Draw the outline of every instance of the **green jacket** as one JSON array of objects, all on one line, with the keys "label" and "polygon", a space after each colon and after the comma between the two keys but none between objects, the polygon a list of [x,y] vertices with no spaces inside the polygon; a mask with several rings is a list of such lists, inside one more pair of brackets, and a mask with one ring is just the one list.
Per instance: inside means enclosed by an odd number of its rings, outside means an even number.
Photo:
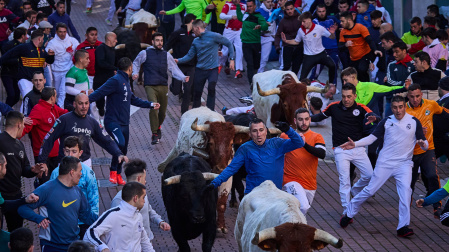
[{"label": "green jacket", "polygon": [[401,39],[401,40],[407,44],[414,44],[419,42],[421,38],[421,36],[418,37],[418,36],[412,34],[410,30],[409,32],[404,33],[404,34]]},{"label": "green jacket", "polygon": [[382,100],[384,96],[391,95],[397,93],[406,92],[406,89],[402,86],[385,86],[370,82],[358,82],[356,88],[356,92],[357,96],[355,102],[365,105],[371,109],[376,115],[382,115],[378,107],[378,103],[381,98]]},{"label": "green jacket", "polygon": [[201,19],[207,23],[209,23],[211,17],[211,13],[207,14],[205,19],[203,19],[203,14],[208,4],[205,0],[182,0],[181,4],[180,4],[174,9],[167,11],[166,10],[166,15],[170,15],[178,13],[186,9],[186,13],[188,14],[190,13],[196,16],[197,19]]},{"label": "green jacket", "polygon": [[[261,43],[261,32],[268,30],[268,25],[265,19],[259,12],[255,12],[251,14],[246,12],[242,15],[240,5],[237,5],[237,9],[236,12],[238,20],[242,22],[242,31],[240,37],[243,43]],[[262,28],[254,30],[254,29],[258,24]]]}]

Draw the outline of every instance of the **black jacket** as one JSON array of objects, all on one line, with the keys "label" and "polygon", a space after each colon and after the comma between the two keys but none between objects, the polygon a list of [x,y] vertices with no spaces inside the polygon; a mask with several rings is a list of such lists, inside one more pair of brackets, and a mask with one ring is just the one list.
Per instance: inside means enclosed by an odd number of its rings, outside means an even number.
[{"label": "black jacket", "polygon": [[[434,114],[433,119],[433,123],[434,127],[433,136],[435,149],[435,153],[437,158],[445,154],[449,154],[449,131],[448,127],[449,123],[449,117],[446,112],[441,114]],[[449,97],[444,98],[446,99],[441,99],[437,101],[439,105],[445,108],[449,109]]]},{"label": "black jacket", "polygon": [[411,73],[410,76],[413,83],[417,83],[420,84],[422,90],[437,90],[438,88],[438,83],[439,81],[442,77],[443,72],[441,70],[429,67],[428,69],[423,72],[420,72],[416,71]]},{"label": "black jacket", "polygon": [[22,114],[23,112],[24,116],[28,116],[30,113],[33,107],[38,104],[38,103],[41,98],[41,92],[39,92],[33,85],[33,89],[27,94],[25,96],[23,100],[23,109]]},{"label": "black jacket", "polygon": [[[11,58],[6,61],[5,62],[2,66],[2,68],[1,75],[8,76],[17,76],[18,72],[19,60],[18,56],[14,58]],[[14,39],[14,40],[9,41],[4,44],[1,49],[2,55],[3,55],[8,51],[17,46],[21,44],[20,42]]]},{"label": "black jacket", "polygon": [[95,76],[93,81],[95,86],[99,86],[106,82],[110,78],[115,75],[114,73],[117,69],[115,65],[114,66],[115,60],[115,48],[107,46],[104,42],[97,47],[95,51]]},{"label": "black jacket", "polygon": [[[173,58],[178,59],[184,57],[188,52],[192,44],[195,37],[192,31],[188,32],[187,31],[187,26],[182,24],[181,28],[171,33],[170,37],[168,39],[167,43],[165,43],[164,48],[165,51],[170,51],[168,50],[173,49],[173,55],[172,53]],[[196,64],[196,56],[195,58],[184,64],[179,64],[182,65],[195,66]]]}]

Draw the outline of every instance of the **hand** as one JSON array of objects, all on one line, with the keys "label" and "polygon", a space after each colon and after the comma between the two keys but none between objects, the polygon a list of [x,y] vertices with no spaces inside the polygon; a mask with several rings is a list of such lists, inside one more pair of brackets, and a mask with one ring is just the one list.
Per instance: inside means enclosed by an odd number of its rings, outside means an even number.
[{"label": "hand", "polygon": [[36,175],[40,178],[42,175],[43,174],[45,173],[46,177],[48,174],[48,168],[46,164],[44,163],[39,163],[35,165],[36,166],[31,167],[31,171],[39,175]]},{"label": "hand", "polygon": [[350,40],[346,42],[345,45],[346,47],[350,47],[353,46],[353,42]]},{"label": "hand", "polygon": [[88,95],[92,94],[94,91],[93,89],[89,89],[88,91]]},{"label": "hand", "polygon": [[229,62],[229,66],[230,70],[235,71],[235,61],[234,60],[230,60]]},{"label": "hand", "polygon": [[387,75],[386,77],[385,75],[383,82],[384,80],[384,83],[388,81]]},{"label": "hand", "polygon": [[368,125],[376,121],[377,119],[377,117],[373,115],[369,116],[367,118],[368,121],[364,124],[367,125]]},{"label": "hand", "polygon": [[28,204],[37,202],[39,200],[39,196],[38,196],[33,193],[31,193],[31,194],[27,196],[25,200]]},{"label": "hand", "polygon": [[125,162],[125,163],[129,162],[128,157],[124,155],[120,155],[118,158],[118,162],[120,163]]},{"label": "hand", "polygon": [[40,224],[39,222],[39,227],[41,227],[45,229],[46,229],[48,228],[50,223],[52,223],[48,220],[50,219],[45,218],[47,219],[42,220]]},{"label": "hand", "polygon": [[303,133],[298,133],[301,138],[303,139],[304,143],[306,143],[305,137]]},{"label": "hand", "polygon": [[174,59],[174,60],[178,65],[178,59]]},{"label": "hand", "polygon": [[114,69],[114,75],[118,74],[117,73],[116,69],[115,71]]},{"label": "hand", "polygon": [[25,125],[32,125],[33,124],[33,120],[32,119],[28,117],[24,117],[24,119],[23,120]]},{"label": "hand", "polygon": [[286,42],[286,38],[285,33],[281,32],[281,37],[283,42]]},{"label": "hand", "polygon": [[119,8],[116,12],[115,14],[117,15],[122,11],[122,7],[119,7]]},{"label": "hand", "polygon": [[166,15],[166,11],[164,10],[162,10],[158,13],[161,15]]},{"label": "hand", "polygon": [[348,138],[349,141],[339,146],[341,148],[344,150],[349,150],[355,148],[355,144],[353,140],[349,137]]},{"label": "hand", "polygon": [[408,89],[411,84],[411,79],[407,79],[406,81],[405,79],[404,85],[407,90],[408,90]]},{"label": "hand", "polygon": [[261,28],[261,26],[260,25],[256,25],[253,30],[257,30]]},{"label": "hand", "polygon": [[237,20],[237,16],[235,15],[233,15],[232,18],[233,20]]},{"label": "hand", "polygon": [[[43,68],[46,68],[48,64],[45,62],[44,61]],[[47,45],[43,46],[46,47],[46,46]]]},{"label": "hand", "polygon": [[189,82],[190,76],[186,76],[185,81],[186,83]]},{"label": "hand", "polygon": [[157,110],[158,109],[160,108],[160,103],[153,103],[153,109]]},{"label": "hand", "polygon": [[372,63],[369,64],[369,69],[370,71],[374,71],[375,67],[376,66]]},{"label": "hand", "polygon": [[338,26],[335,22],[334,25],[332,25],[329,29],[328,27],[328,31],[332,34],[334,34],[336,30],[338,27]]},{"label": "hand", "polygon": [[381,51],[377,50],[373,52],[375,53],[374,54],[379,56],[380,57],[384,56],[383,55]]},{"label": "hand", "polygon": [[163,230],[164,231],[170,231],[171,228],[169,224],[164,221],[163,221],[159,224],[159,228]]},{"label": "hand", "polygon": [[290,129],[290,126],[287,124],[289,123],[278,121],[275,123],[275,127],[279,129],[280,130],[285,133],[286,132]]},{"label": "hand", "polygon": [[421,208],[424,206],[422,204],[424,203],[424,199],[418,199],[416,202],[417,207]]},{"label": "hand", "polygon": [[9,36],[12,32],[9,28],[6,30],[6,35]]},{"label": "hand", "polygon": [[138,78],[138,74],[133,74],[132,77],[133,80],[136,80]]},{"label": "hand", "polygon": [[422,149],[424,150],[426,148],[426,144],[424,140],[420,139],[421,140],[417,140],[417,143],[421,148]]},{"label": "hand", "polygon": [[47,53],[47,54],[51,56],[56,54],[55,53],[53,50],[49,49]]}]

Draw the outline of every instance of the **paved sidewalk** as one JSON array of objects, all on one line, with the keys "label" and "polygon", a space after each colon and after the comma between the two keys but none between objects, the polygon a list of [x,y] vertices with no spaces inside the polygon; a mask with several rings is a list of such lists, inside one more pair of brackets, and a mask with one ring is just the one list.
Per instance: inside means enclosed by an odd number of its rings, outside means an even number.
[{"label": "paved sidewalk", "polygon": [[[338,222],[342,211],[338,191],[338,176],[335,166],[331,144],[330,122],[325,126],[312,129],[322,134],[327,144],[327,158],[319,161],[318,176],[318,189],[312,207],[309,211],[307,218],[309,225],[322,229],[336,236],[343,238],[344,242],[343,251],[447,251],[449,246],[449,229],[440,225],[439,221],[433,218],[432,208],[418,209],[413,204],[411,212],[411,226],[417,234],[409,239],[397,238],[396,233],[396,227],[398,220],[398,198],[393,180],[389,180],[378,192],[375,197],[368,200],[354,220],[354,223],[345,229],[340,228]],[[157,145],[151,145],[151,136],[147,109],[139,109],[131,116],[129,152],[128,157],[144,159],[148,165],[147,184],[149,201],[153,208],[167,220],[166,212],[161,195],[161,175],[156,169],[159,162],[163,161],[176,140],[180,117],[180,104],[177,98],[170,93],[166,119],[163,125],[163,137],[161,143]],[[114,29],[104,22],[111,1],[105,0],[93,2],[93,14],[85,14],[85,0],[77,0],[76,4],[72,4],[72,19],[82,38],[87,27],[94,26],[99,30],[99,39],[103,42],[105,33]],[[108,180],[110,155],[104,151],[95,144],[91,143],[93,163],[93,168],[99,181],[101,198],[100,209],[101,213],[109,208],[112,199],[122,187],[110,186]],[[217,86],[216,110],[220,111],[223,106],[230,108],[241,105],[237,97],[248,95],[250,91],[246,76],[240,79],[234,79],[232,75],[227,76],[221,72]],[[213,251],[238,251],[233,232],[237,209],[229,207],[226,213],[226,223],[230,231],[227,235],[217,237]],[[152,243],[156,251],[177,251],[177,247],[170,232],[164,232],[152,225],[155,238]],[[448,165],[439,165],[439,174],[442,179],[446,179],[449,175]],[[32,179],[23,179],[23,191],[27,194],[32,191]],[[201,251],[201,237],[189,242],[193,251]],[[142,86],[135,85],[135,94],[139,97],[146,99],[146,95]],[[35,231],[36,247],[38,249],[37,225],[26,221],[25,225]],[[415,199],[425,194],[421,181],[414,194]],[[24,142],[27,149],[28,157],[32,157],[29,139],[25,136]],[[1,100],[5,101],[5,93],[3,88],[0,93]],[[269,66],[276,67],[277,63],[270,63]],[[337,250],[331,247],[323,251]],[[202,97],[206,98],[207,91]],[[327,73],[323,72],[322,77]]]}]

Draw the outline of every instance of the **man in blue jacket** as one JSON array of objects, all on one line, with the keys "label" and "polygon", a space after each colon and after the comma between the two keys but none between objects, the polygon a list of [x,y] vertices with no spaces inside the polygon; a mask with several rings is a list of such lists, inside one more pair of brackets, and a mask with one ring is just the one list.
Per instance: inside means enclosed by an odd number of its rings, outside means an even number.
[{"label": "man in blue jacket", "polygon": [[[69,15],[70,14],[65,13],[65,2],[63,1],[58,1],[56,5],[56,11],[48,17],[48,22],[53,25],[53,27],[56,27],[57,22],[58,23],[62,23],[66,24],[70,31],[73,37],[80,41],[80,37]],[[55,35],[55,28],[54,28],[53,28],[51,32],[53,38]]]},{"label": "man in blue jacket", "polygon": [[356,19],[356,23],[359,23],[363,25],[368,28],[369,28],[372,26],[371,19],[370,15],[372,11],[376,10],[375,6],[369,4],[368,0],[360,0],[357,4],[357,11],[358,13]]},{"label": "man in blue jacket", "polygon": [[[113,137],[122,153],[126,155],[129,139],[130,106],[132,105],[143,108],[159,109],[160,104],[142,100],[134,95],[131,89],[129,78],[132,74],[132,67],[133,62],[129,58],[125,57],[118,61],[118,70],[116,75],[112,77],[93,93],[89,97],[90,102],[94,102],[100,98],[107,97],[106,110],[104,121],[106,131]],[[120,163],[117,155],[114,155],[112,159],[110,170],[110,177],[109,181],[114,184],[122,185],[126,184],[121,175],[121,163]]]},{"label": "man in blue jacket", "polygon": [[284,154],[304,146],[303,138],[285,122],[276,122],[276,127],[288,135],[289,139],[276,138],[266,139],[267,135],[267,129],[264,122],[260,119],[254,119],[250,124],[250,136],[253,141],[248,141],[239,148],[232,161],[218,177],[214,179],[208,187],[208,189],[219,186],[226,181],[239,170],[242,165],[245,165],[247,173],[245,194],[247,194],[266,180],[271,180],[280,190],[282,187],[284,169]]}]

